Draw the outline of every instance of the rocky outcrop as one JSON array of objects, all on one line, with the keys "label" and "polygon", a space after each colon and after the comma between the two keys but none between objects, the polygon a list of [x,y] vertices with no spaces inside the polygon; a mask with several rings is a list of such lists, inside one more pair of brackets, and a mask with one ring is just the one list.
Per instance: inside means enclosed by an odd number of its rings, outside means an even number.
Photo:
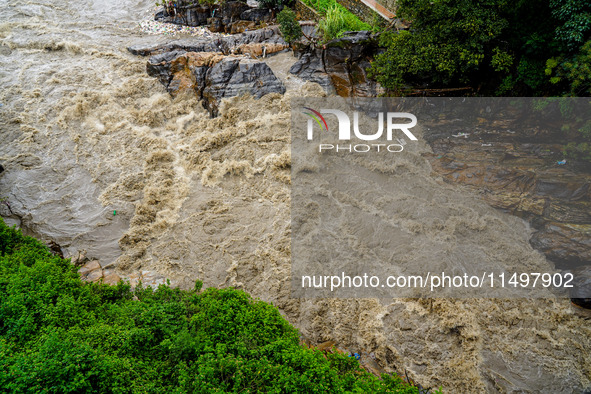
[{"label": "rocky outcrop", "polygon": [[362,97],[374,97],[379,95],[380,91],[379,85],[368,77],[367,71],[370,66],[370,62],[378,51],[377,37],[370,32],[347,32],[343,37],[331,41],[320,47],[308,45],[298,49],[297,54],[301,57],[291,68],[289,72],[305,80],[318,83],[329,92],[333,92],[343,97],[357,96]]},{"label": "rocky outcrop", "polygon": [[223,98],[246,94],[259,98],[268,93],[285,93],[285,87],[268,66],[255,58],[272,54],[286,49],[287,45],[279,36],[277,28],[269,28],[221,38],[217,40],[203,39],[174,41],[159,46],[145,47],[136,46],[128,48],[130,52],[140,55],[154,54],[148,61],[147,68],[148,74],[158,78],[172,96],[181,94],[195,94],[212,116],[217,116],[219,103]]},{"label": "rocky outcrop", "polygon": [[220,5],[192,4],[182,5],[169,9],[163,8],[155,14],[155,20],[166,23],[171,23],[189,26],[208,26],[212,32],[240,33],[246,30],[262,26],[271,21],[272,17],[271,11],[267,9],[253,8],[241,1],[226,1]]},{"label": "rocky outcrop", "polygon": [[218,52],[181,52],[176,51],[153,56],[148,63],[148,74],[155,77],[159,78],[173,96],[185,93],[195,94],[212,116],[217,116],[219,103],[224,97],[232,97],[243,94],[249,94],[257,98],[269,93],[285,93],[285,88],[283,84],[265,63],[243,56],[230,55],[226,56]]},{"label": "rocky outcrop", "polygon": [[263,48],[266,48],[266,56],[288,48],[287,44],[282,38],[277,26],[255,30],[233,35],[214,38],[198,38],[175,40],[156,45],[136,45],[128,47],[128,51],[135,55],[142,56],[150,56],[174,51],[191,52],[219,52],[223,54],[249,54],[252,56],[261,56],[256,53],[263,54]]},{"label": "rocky outcrop", "polygon": [[443,177],[444,181],[469,187],[479,194],[490,205],[529,221],[534,231],[530,241],[531,245],[542,253],[560,269],[574,274],[574,288],[570,290],[573,302],[586,307],[591,307],[591,197],[591,174],[584,167],[563,159],[564,144],[568,143],[558,127],[553,130],[542,130],[538,127],[520,128],[511,127],[511,122],[506,119],[490,120],[479,117],[477,125],[459,127],[438,121],[427,125],[424,136],[434,151],[429,158],[434,171]]}]

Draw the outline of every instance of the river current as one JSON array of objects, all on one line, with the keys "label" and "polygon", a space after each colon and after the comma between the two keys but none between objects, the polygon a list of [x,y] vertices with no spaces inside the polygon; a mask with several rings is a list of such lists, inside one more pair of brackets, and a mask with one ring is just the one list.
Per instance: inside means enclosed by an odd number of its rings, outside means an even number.
[{"label": "river current", "polygon": [[[405,372],[426,387],[442,386],[446,392],[581,392],[591,385],[591,324],[565,300],[430,299],[294,299],[290,297],[290,98],[326,95],[317,84],[289,85],[286,95],[270,94],[259,100],[242,96],[223,101],[218,118],[211,119],[194,97],[171,98],[157,80],[146,75],[146,59],[133,56],[125,48],[136,44],[164,42],[168,37],[142,34],[137,24],[153,10],[152,1],[48,1],[0,0],[0,163],[7,169],[0,176],[0,197],[11,206],[0,205],[0,212],[8,223],[18,225],[32,235],[59,243],[68,256],[82,250],[105,266],[114,266],[122,277],[143,271],[155,272],[171,280],[172,284],[190,288],[196,279],[202,279],[206,286],[235,286],[274,304],[311,342],[335,341],[342,350],[373,353],[379,364],[391,371]],[[476,197],[455,189],[432,176],[428,162],[417,152],[400,163],[412,176],[396,197],[402,205],[416,200],[413,190],[431,190],[419,203],[451,222],[448,238],[459,244],[477,244],[485,233],[489,242],[498,242],[496,250],[544,264],[544,257],[529,246],[529,227],[518,219],[493,210]],[[408,227],[436,245],[442,231],[432,232],[426,215],[402,218]],[[292,55],[284,54],[270,60],[274,70],[284,70]],[[465,259],[480,258],[467,249]],[[443,205],[437,198],[456,196]]]}]

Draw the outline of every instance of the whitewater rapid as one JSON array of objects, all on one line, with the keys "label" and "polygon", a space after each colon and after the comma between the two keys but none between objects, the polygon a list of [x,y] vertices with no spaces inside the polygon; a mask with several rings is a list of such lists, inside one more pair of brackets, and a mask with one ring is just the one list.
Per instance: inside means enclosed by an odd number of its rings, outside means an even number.
[{"label": "whitewater rapid", "polygon": [[[9,202],[13,214],[3,205],[0,212],[8,222],[21,226],[29,233],[59,243],[69,256],[83,249],[103,265],[113,264],[122,277],[144,270],[156,272],[170,279],[172,284],[190,288],[197,278],[209,286],[235,286],[273,304],[313,342],[335,341],[343,350],[372,352],[387,370],[404,372],[425,386],[442,386],[448,392],[580,392],[591,385],[591,332],[589,321],[576,314],[567,300],[540,300],[294,299],[290,297],[290,99],[299,96],[321,97],[325,94],[319,86],[310,84],[289,88],[286,95],[270,94],[258,100],[243,96],[224,100],[218,118],[211,119],[194,97],[171,98],[157,80],[146,75],[146,59],[130,55],[125,48],[133,44],[164,42],[168,37],[143,35],[137,25],[153,9],[152,1],[30,1],[0,0],[0,162],[7,170],[0,175],[0,197]],[[395,196],[401,204],[427,207],[450,223],[446,235],[432,227],[427,214],[396,219],[435,245],[443,234],[458,243],[474,244],[490,233],[501,243],[493,250],[499,258],[509,251],[536,262],[544,258],[528,244],[528,228],[522,220],[494,211],[478,198],[438,181],[419,152],[400,159],[413,180]],[[275,69],[285,70],[289,57],[274,58]],[[431,194],[413,199],[427,184]],[[515,235],[500,240],[505,228]],[[464,258],[479,258],[466,249]],[[458,196],[441,204],[438,199]]]}]

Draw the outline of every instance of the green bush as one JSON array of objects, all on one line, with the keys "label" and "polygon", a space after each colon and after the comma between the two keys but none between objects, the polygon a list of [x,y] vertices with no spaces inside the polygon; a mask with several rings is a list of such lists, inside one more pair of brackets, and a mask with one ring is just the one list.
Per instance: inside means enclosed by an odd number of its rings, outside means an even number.
[{"label": "green bush", "polygon": [[155,290],[138,286],[134,291],[125,282],[114,286],[97,283],[82,283],[75,268],[69,261],[52,255],[44,245],[12,228],[8,228],[0,218],[0,392],[21,393],[29,392],[62,393],[82,392],[123,393],[302,392],[333,392],[418,393],[417,389],[404,384],[398,376],[386,376],[381,380],[362,370],[355,359],[338,354],[328,355],[300,346],[298,333],[272,305],[256,300],[240,290],[210,288],[200,293],[201,282],[196,283],[194,291],[184,291],[161,285]]},{"label": "green bush", "polygon": [[277,20],[282,35],[284,39],[287,43],[292,43],[298,40],[302,37],[302,31],[301,27],[296,18],[296,15],[294,11],[288,8],[284,8],[278,15]]}]

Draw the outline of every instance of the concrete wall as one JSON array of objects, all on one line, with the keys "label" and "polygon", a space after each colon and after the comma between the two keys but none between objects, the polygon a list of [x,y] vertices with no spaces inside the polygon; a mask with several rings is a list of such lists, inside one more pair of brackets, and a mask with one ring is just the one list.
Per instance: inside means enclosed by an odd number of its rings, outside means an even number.
[{"label": "concrete wall", "polygon": [[358,0],[337,0],[337,2],[344,6],[348,10],[359,18],[364,22],[371,24],[374,22],[374,12],[365,4]]}]

